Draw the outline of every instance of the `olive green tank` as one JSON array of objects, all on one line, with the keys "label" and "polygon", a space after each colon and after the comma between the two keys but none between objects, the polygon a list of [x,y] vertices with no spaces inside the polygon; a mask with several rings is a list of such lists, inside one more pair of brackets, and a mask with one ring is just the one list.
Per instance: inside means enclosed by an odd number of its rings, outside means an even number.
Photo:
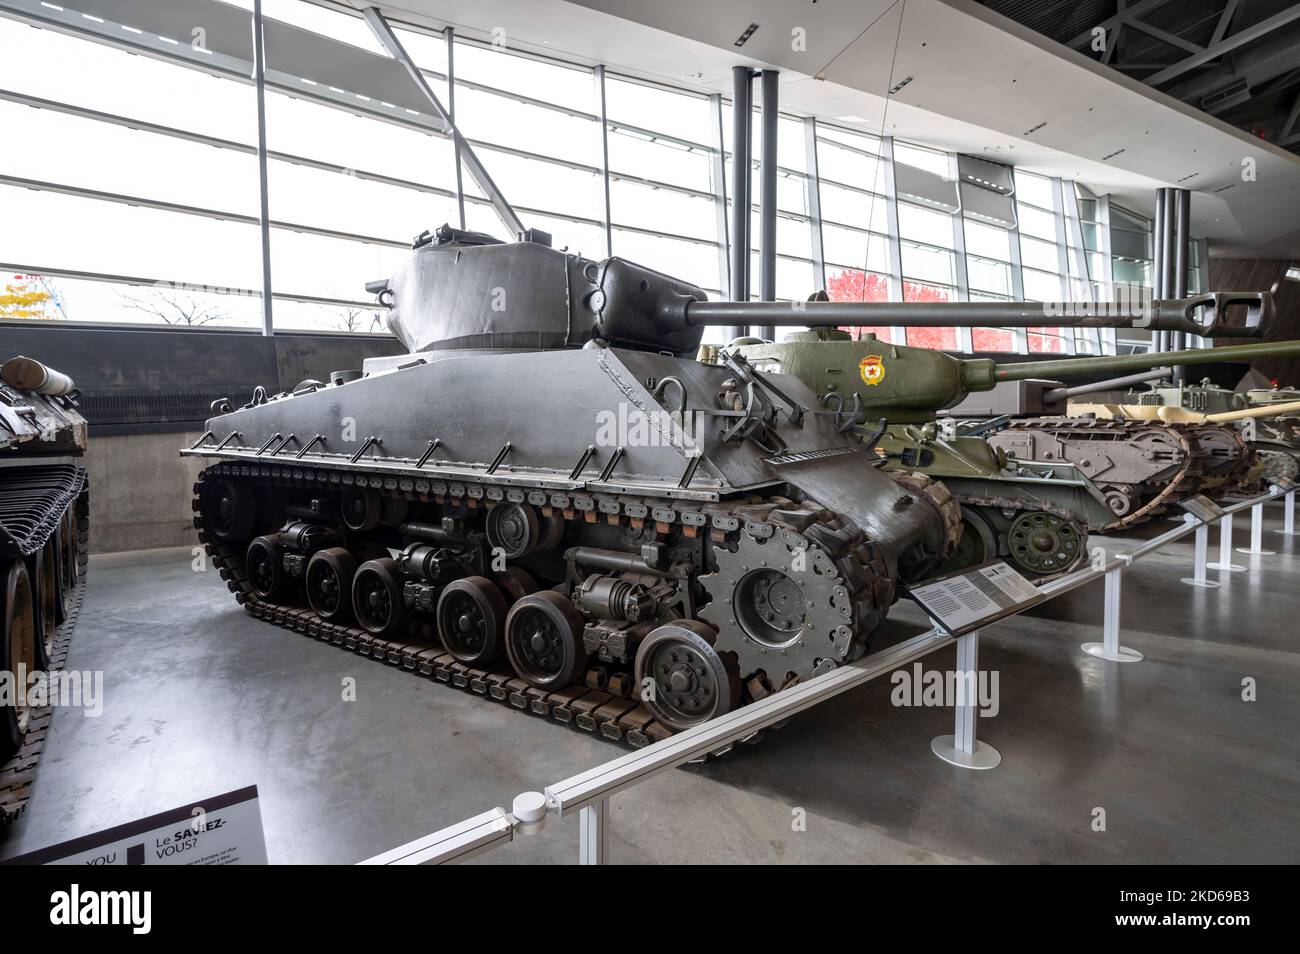
[{"label": "olive green tank", "polygon": [[[956,550],[942,569],[951,569],[997,558],[1006,559],[1030,578],[1050,577],[1077,567],[1087,554],[1087,530],[1116,526],[1116,515],[1105,492],[1085,473],[1086,461],[1028,459],[990,443],[986,436],[999,430],[1005,419],[961,427],[953,420],[939,420],[939,413],[960,403],[972,393],[989,391],[1002,381],[1040,382],[1039,378],[1066,378],[1115,370],[1145,370],[1161,365],[1193,364],[1230,358],[1300,353],[1300,341],[1146,355],[1089,357],[1001,365],[988,358],[959,359],[943,352],[886,343],[869,334],[856,340],[842,330],[819,328],[791,333],[781,344],[740,338],[729,347],[761,370],[779,371],[801,379],[820,395],[824,406],[842,413],[845,428],[855,428],[875,451],[882,469],[904,484],[915,475],[943,482],[961,506],[963,521]],[[1037,391],[1040,400],[1049,400],[1054,388],[1045,385]]]}]

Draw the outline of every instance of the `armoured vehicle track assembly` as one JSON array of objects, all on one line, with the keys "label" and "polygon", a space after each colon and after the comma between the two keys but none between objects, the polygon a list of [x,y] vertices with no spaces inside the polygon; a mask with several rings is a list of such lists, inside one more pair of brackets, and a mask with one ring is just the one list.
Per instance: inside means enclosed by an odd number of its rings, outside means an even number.
[{"label": "armoured vehicle track assembly", "polygon": [[[1037,419],[1026,422],[1001,419],[961,431],[953,420],[939,422],[938,413],[963,401],[969,394],[992,390],[1000,382],[1026,381],[1042,375],[1042,363],[997,364],[989,358],[960,359],[939,351],[889,344],[870,334],[855,340],[845,331],[821,328],[791,334],[779,344],[739,338],[728,350],[743,355],[754,367],[795,375],[820,395],[822,405],[842,412],[845,421],[859,424],[882,423],[863,439],[872,444],[886,472],[905,483],[915,475],[942,481],[962,508],[961,542],[941,570],[950,570],[1003,557],[1030,579],[1045,579],[1073,569],[1087,557],[1087,530],[1114,528],[1113,483],[1101,488],[1090,477],[1106,473],[1096,465],[1096,454],[1071,456],[1077,436],[1070,431],[1050,448],[1022,441],[1026,432],[1038,436],[1045,426]],[[1116,358],[1084,357],[1051,362],[1053,377],[1066,378],[1111,370]],[[1176,355],[1149,355],[1127,365],[1147,367],[1220,359],[1212,350],[1198,349]],[[1219,435],[1224,446],[1235,451],[1235,437],[1228,428],[1197,431]],[[1137,440],[1123,451],[1136,454],[1151,446],[1143,435],[1135,433]],[[907,323],[906,306],[894,306],[902,314],[881,318],[881,323]],[[1155,439],[1167,445],[1183,436],[1160,434]],[[713,361],[719,350],[706,345],[704,358]],[[1195,457],[1195,451],[1184,451],[1183,460]],[[987,432],[1002,432],[986,441]],[[1194,298],[1181,304],[1190,309]]]},{"label": "armoured vehicle track assembly", "polygon": [[21,355],[0,365],[0,589],[0,638],[8,684],[0,714],[0,817],[8,822],[25,807],[35,766],[51,719],[49,707],[28,704],[29,676],[61,668],[79,608],[87,556],[89,503],[84,456],[87,440],[87,424],[77,410],[77,393],[70,378]]},{"label": "armoured vehicle track assembly", "polygon": [[[1072,417],[1092,416],[1099,419],[1161,422],[1167,424],[1215,425],[1219,429],[1234,424],[1248,450],[1248,465],[1231,485],[1219,488],[1220,494],[1234,491],[1257,492],[1266,484],[1281,479],[1294,480],[1300,470],[1300,440],[1293,427],[1300,413],[1300,393],[1277,390],[1241,393],[1220,387],[1205,379],[1198,384],[1158,383],[1141,392],[1130,392],[1121,403],[1068,402],[1068,414]],[[1260,394],[1267,395],[1263,400],[1251,397]]]},{"label": "armoured vehicle track assembly", "polygon": [[1105,496],[1112,518],[1089,526],[1090,530],[1108,532],[1139,524],[1164,512],[1169,506],[1198,493],[1220,495],[1238,487],[1249,474],[1254,457],[1238,429],[1226,423],[1149,420],[1067,414],[1069,398],[1130,383],[1134,376],[1068,389],[1051,379],[1073,373],[1079,360],[1103,361],[1106,370],[1147,370],[1155,360],[1164,365],[1189,365],[1300,354],[1300,342],[1291,341],[1087,359],[1050,360],[1024,364],[1022,375],[1001,379],[1016,383],[1014,390],[988,396],[993,400],[969,398],[953,410],[956,417],[985,419],[983,423],[965,426],[986,431],[989,444],[1021,460],[1069,464],[1091,479]]},{"label": "armoured vehicle track assembly", "polygon": [[[739,355],[713,367],[694,360],[705,324],[736,324],[750,303],[711,303],[700,289],[618,258],[590,261],[529,241],[508,244],[445,227],[421,236],[398,274],[370,287],[390,309],[389,327],[411,351],[268,398],[260,392],[242,408],[220,401],[201,441],[181,453],[211,459],[195,488],[196,527],[237,600],[259,617],[634,745],[643,744],[859,658],[904,581],[926,575],[949,555],[961,515],[941,484],[920,478],[906,488],[881,472],[839,414],[818,407],[816,394],[789,375],[763,373]],[[799,323],[843,324],[840,311],[812,316],[799,309]]]}]

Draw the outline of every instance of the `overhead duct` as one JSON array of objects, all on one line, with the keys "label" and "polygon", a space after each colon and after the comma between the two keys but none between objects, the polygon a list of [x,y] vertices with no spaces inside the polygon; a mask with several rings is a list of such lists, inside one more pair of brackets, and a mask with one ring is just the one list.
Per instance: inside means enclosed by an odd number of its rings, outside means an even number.
[{"label": "overhead duct", "polygon": [[1186,102],[1197,103],[1227,89],[1234,83],[1243,82],[1256,89],[1270,80],[1300,68],[1300,33],[1293,30],[1278,35],[1250,50],[1233,52],[1230,61],[1232,66],[1219,66],[1169,89],[1170,94]]}]

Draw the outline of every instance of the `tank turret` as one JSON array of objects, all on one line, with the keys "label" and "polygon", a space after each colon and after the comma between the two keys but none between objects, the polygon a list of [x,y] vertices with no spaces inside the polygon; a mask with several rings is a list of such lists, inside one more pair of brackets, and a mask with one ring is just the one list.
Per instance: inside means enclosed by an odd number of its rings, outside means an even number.
[{"label": "tank turret", "polygon": [[1266,388],[1252,389],[1245,392],[1246,399],[1252,406],[1300,401],[1300,389],[1285,387],[1274,387],[1270,389]]},{"label": "tank turret", "polygon": [[[941,351],[890,344],[869,336],[854,341],[844,332],[811,331],[794,334],[780,344],[739,345],[736,349],[759,368],[791,374],[804,380],[820,395],[837,392],[845,395],[845,409],[851,405],[872,420],[884,417],[892,423],[916,423],[935,420],[939,411],[956,407],[971,394],[991,391],[1002,382],[1035,381],[1038,402],[1053,403],[1066,395],[1052,383],[1059,379],[1122,371],[1144,371],[1159,367],[1300,355],[1300,340],[1122,356],[1098,356],[1001,364],[989,358],[960,359]],[[1039,412],[1043,407],[1025,407],[1024,411]]]},{"label": "tank turret", "polygon": [[618,257],[593,261],[535,242],[501,243],[488,236],[442,227],[433,233],[424,233],[394,276],[367,286],[389,309],[389,328],[414,353],[453,349],[531,350],[580,347],[593,339],[612,347],[694,356],[706,327],[747,325],[831,328],[847,325],[899,325],[913,327],[1119,327],[1182,332],[1206,336],[1257,337],[1270,322],[1273,306],[1270,294],[1219,292],[1179,299],[1113,303],[1075,302],[963,302],[929,303],[855,302],[711,302],[700,288]]}]

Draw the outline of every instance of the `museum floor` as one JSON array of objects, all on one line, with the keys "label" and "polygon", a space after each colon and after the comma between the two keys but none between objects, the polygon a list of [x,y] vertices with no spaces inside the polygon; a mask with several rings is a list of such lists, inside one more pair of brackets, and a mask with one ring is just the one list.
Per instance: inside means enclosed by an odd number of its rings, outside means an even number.
[{"label": "museum floor", "polygon": [[[1191,537],[1138,564],[1125,575],[1122,642],[1146,654],[1136,665],[1105,662],[1081,653],[1079,643],[1100,638],[1102,588],[1099,582],[984,632],[979,663],[1000,673],[1001,712],[980,722],[980,736],[1001,750],[1002,766],[985,773],[953,768],[930,754],[930,738],[952,730],[951,710],[894,707],[888,680],[879,680],[798,716],[762,742],[720,761],[673,771],[611,800],[611,862],[1296,862],[1300,813],[1300,537],[1281,536],[1279,507],[1270,516],[1265,542],[1278,556],[1236,558],[1253,566],[1215,591],[1181,585],[1191,566]],[[353,863],[622,754],[612,743],[254,620],[237,606],[214,571],[195,572],[186,547],[92,558],[88,593],[66,665],[105,673],[105,710],[99,719],[57,710],[29,808],[4,835],[3,856],[34,849],[250,784],[257,784],[271,862]],[[505,862],[570,862],[577,857],[577,820],[567,819],[481,859]],[[915,607],[900,605],[884,642],[921,630]],[[952,648],[927,657],[927,668],[950,669]],[[342,679],[356,678],[356,702],[342,701]],[[1258,702],[1242,702],[1242,681],[1255,679]],[[1105,809],[1106,831],[1093,831],[1094,809]],[[806,812],[806,831],[791,830],[796,808]],[[1246,545],[1249,529],[1238,520],[1238,544]]]}]

